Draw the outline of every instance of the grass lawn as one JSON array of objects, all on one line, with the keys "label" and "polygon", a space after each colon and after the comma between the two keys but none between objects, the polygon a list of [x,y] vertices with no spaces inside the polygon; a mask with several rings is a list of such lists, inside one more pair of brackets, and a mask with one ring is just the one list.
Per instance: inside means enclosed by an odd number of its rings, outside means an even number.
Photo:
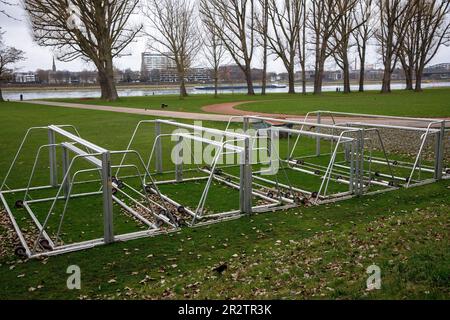
[{"label": "grass lawn", "polygon": [[[0,258],[0,299],[51,299],[110,298],[114,299],[211,298],[249,298],[321,299],[328,298],[355,299],[450,299],[450,241],[448,233],[450,225],[450,180],[436,184],[374,196],[353,199],[335,204],[252,216],[211,226],[183,230],[176,234],[134,241],[46,259],[23,262],[14,258],[12,245]],[[20,140],[28,127],[52,124],[73,124],[79,129],[82,136],[106,148],[124,149],[135,125],[143,116],[10,103],[2,103],[0,108],[0,181],[4,175]],[[367,268],[375,263],[382,269],[382,290],[370,292],[366,291]],[[79,292],[66,289],[67,268],[73,264],[81,268],[82,288]],[[26,147],[27,152],[21,162],[28,163],[34,158],[35,148]],[[225,261],[229,269],[220,276],[211,270]],[[0,242],[5,242],[6,228],[0,224]],[[143,137],[136,142],[139,146],[148,142]],[[190,198],[190,190],[179,196]],[[43,181],[44,177],[37,175],[36,182]]]},{"label": "grass lawn", "polygon": [[177,95],[139,97],[125,97],[115,102],[107,102],[96,99],[57,99],[57,101],[114,106],[134,108],[160,109],[161,104],[167,104],[170,111],[193,112],[203,112],[201,108],[208,105],[220,103],[255,101],[251,103],[246,103],[238,107],[238,109],[268,113],[297,114],[303,115],[311,111],[323,110],[403,116],[430,117],[450,117],[450,88],[428,89],[421,93],[401,91],[394,91],[389,95],[383,95],[376,91],[371,91],[364,93],[355,92],[349,95],[345,95],[341,93],[325,93],[319,96],[310,95],[269,94],[265,96],[258,95],[251,97],[241,94],[234,94],[222,95],[217,99],[210,95],[193,95],[182,100]]}]

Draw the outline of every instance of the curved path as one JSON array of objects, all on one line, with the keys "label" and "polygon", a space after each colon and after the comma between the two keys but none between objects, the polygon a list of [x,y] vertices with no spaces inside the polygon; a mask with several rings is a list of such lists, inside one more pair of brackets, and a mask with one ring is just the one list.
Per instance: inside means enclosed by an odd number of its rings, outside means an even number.
[{"label": "curved path", "polygon": [[[233,102],[229,103],[215,104],[203,107],[202,110],[209,113],[220,114],[226,114],[232,116],[260,116],[285,119],[305,121],[305,115],[281,114],[274,114],[241,110],[235,108],[244,104],[259,102],[257,101],[242,101],[240,102]],[[373,118],[370,119],[366,117],[335,116],[334,119],[330,117],[326,116],[321,119],[323,123],[330,124],[334,123],[334,121],[343,123],[348,122],[369,122],[374,124],[397,125],[401,126],[404,125],[420,127],[429,125],[427,122],[411,120],[389,119],[385,119],[381,118],[377,119]],[[441,120],[445,120],[450,121],[450,118],[438,118]],[[315,117],[309,120],[315,122]]]},{"label": "curved path", "polygon": [[261,115],[280,118],[288,117],[288,115],[278,114],[272,114],[257,112],[248,111],[236,109],[237,106],[250,103],[255,103],[259,101],[242,101],[240,102],[235,102],[215,104],[202,107],[202,110],[209,113],[236,116],[255,115],[253,116]]}]

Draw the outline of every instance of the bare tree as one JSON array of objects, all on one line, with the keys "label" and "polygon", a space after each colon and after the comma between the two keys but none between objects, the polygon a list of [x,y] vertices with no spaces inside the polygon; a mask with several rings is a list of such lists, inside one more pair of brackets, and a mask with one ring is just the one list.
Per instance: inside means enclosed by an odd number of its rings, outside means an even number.
[{"label": "bare tree", "polygon": [[409,27],[409,23],[412,16],[412,7],[408,1],[404,0],[377,0],[380,21],[378,29],[375,34],[377,40],[379,44],[381,57],[384,67],[384,73],[382,83],[382,93],[391,93],[391,78],[397,64],[399,55],[399,50],[405,36],[405,30]]},{"label": "bare tree", "polygon": [[13,47],[6,46],[3,41],[3,37],[4,33],[0,27],[0,102],[4,101],[2,93],[1,83],[9,78],[12,74],[12,70],[9,69],[10,66],[16,63],[25,59],[24,52],[20,50]]},{"label": "bare tree", "polygon": [[[358,29],[359,25],[356,24],[357,21],[354,16],[355,10],[358,0],[337,0],[335,3],[337,19],[336,27],[334,31],[331,51],[337,64],[343,72],[344,88],[344,93],[351,93],[350,80],[350,71],[349,50],[355,44],[351,42],[353,32]],[[364,24],[364,21],[360,22]]]},{"label": "bare tree", "polygon": [[299,32],[301,28],[300,23],[303,9],[302,0],[269,0],[268,7],[269,28],[264,28],[264,22],[257,19],[256,24],[258,32],[262,35],[265,34],[268,41],[268,47],[272,53],[276,55],[277,58],[281,59],[288,73],[289,89],[289,94],[295,94],[295,69],[297,48]]},{"label": "bare tree", "polygon": [[41,46],[54,47],[59,51],[58,57],[59,61],[72,61],[79,58],[93,62],[97,68],[101,90],[101,98],[112,101],[118,99],[114,78],[113,59],[119,56],[132,41],[140,30],[142,26],[131,26],[129,19],[138,4],[138,0],[73,0],[69,2],[65,0],[24,0],[24,8],[28,14],[35,41]]},{"label": "bare tree", "polygon": [[299,34],[297,38],[298,44],[298,52],[301,71],[302,78],[301,83],[302,81],[302,94],[306,95],[306,40],[307,18],[307,0],[302,0],[302,14],[303,12],[302,18],[300,22],[301,27],[299,31]]},{"label": "bare tree", "polygon": [[334,0],[311,0],[308,18],[308,25],[312,32],[312,44],[314,45],[315,59],[315,69],[314,90],[314,94],[322,94],[322,86],[325,63],[332,53],[330,49],[330,41],[337,26],[338,17]]},{"label": "bare tree", "polygon": [[[200,0],[200,11],[204,16],[208,16],[210,21],[214,21],[214,25],[219,35],[231,57],[243,72],[246,79],[248,91],[248,95],[255,95],[251,68],[255,47],[255,34],[254,19],[255,5],[254,0]],[[221,27],[223,22],[223,29]]]},{"label": "bare tree", "polygon": [[360,67],[359,86],[359,92],[364,92],[365,74],[365,66],[366,62],[367,50],[368,43],[374,34],[375,29],[374,16],[374,11],[373,0],[359,0],[354,13],[354,18],[356,23],[359,27],[354,30],[353,36],[356,42],[356,44],[358,55]]},{"label": "bare tree", "polygon": [[256,10],[254,18],[255,20],[255,25],[257,25],[257,31],[260,36],[260,45],[263,49],[263,61],[262,84],[262,90],[261,94],[266,96],[267,78],[268,52],[268,40],[269,18],[269,0],[259,0],[259,4],[260,12]]},{"label": "bare tree", "polygon": [[214,25],[214,22],[210,20],[208,16],[202,16],[202,20],[204,28],[203,45],[204,43],[203,50],[208,63],[212,69],[214,82],[215,93],[215,97],[218,98],[218,86],[220,74],[220,66],[224,59],[226,54],[226,49]]},{"label": "bare tree", "polygon": [[[398,52],[398,60],[399,60],[404,72],[406,85],[406,90],[413,90],[414,87],[413,84],[414,73],[416,61],[416,42],[417,36],[420,31],[416,23],[417,14],[411,18],[410,23],[411,27],[403,31],[406,34],[404,34],[402,42],[399,47]],[[399,27],[398,23],[396,27]]]},{"label": "bare tree", "polygon": [[188,0],[147,0],[144,9],[144,14],[149,23],[150,29],[144,32],[149,39],[149,46],[154,50],[160,53],[175,62],[180,83],[180,97],[184,97],[188,96],[186,88],[186,75],[202,43],[198,31],[197,18],[194,4]]},{"label": "bare tree", "polygon": [[424,69],[436,55],[441,45],[450,45],[450,23],[449,19],[450,11],[450,1],[438,1],[416,0],[417,9],[416,12],[417,28],[416,53],[415,72],[416,82],[415,91],[419,92],[422,91],[422,80]]}]

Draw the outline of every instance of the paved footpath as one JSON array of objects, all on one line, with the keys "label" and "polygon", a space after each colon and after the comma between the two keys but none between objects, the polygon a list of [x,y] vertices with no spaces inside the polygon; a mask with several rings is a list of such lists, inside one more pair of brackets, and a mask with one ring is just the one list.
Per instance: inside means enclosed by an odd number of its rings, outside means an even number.
[{"label": "paved footpath", "polygon": [[29,101],[22,101],[25,103],[50,106],[70,108],[90,110],[105,111],[120,113],[124,113],[166,118],[195,120],[228,122],[230,118],[230,115],[210,114],[200,113],[178,112],[163,110],[158,110],[121,107],[117,107],[97,105],[93,105],[73,103],[46,101],[31,100]]},{"label": "paved footpath", "polygon": [[[272,114],[253,112],[235,109],[239,105],[253,102],[251,101],[217,104],[206,106],[202,108],[205,113],[180,112],[161,110],[148,110],[144,109],[83,104],[32,100],[34,101],[23,101],[26,103],[40,105],[91,110],[107,111],[111,112],[143,115],[147,116],[180,119],[208,121],[228,122],[232,116],[238,117],[247,115],[252,116],[262,116],[282,119],[299,120],[304,120],[306,116],[301,116],[281,114]],[[370,119],[361,117],[335,117],[334,119],[337,123],[354,122],[364,122],[376,124],[426,127],[430,123],[421,121],[410,121],[391,119],[378,119],[374,118]],[[330,124],[334,122],[331,117],[322,117],[322,122]],[[316,119],[312,117],[308,120],[313,123]],[[242,121],[242,119],[237,118],[233,121]],[[445,118],[443,120],[450,121],[450,118]]]}]

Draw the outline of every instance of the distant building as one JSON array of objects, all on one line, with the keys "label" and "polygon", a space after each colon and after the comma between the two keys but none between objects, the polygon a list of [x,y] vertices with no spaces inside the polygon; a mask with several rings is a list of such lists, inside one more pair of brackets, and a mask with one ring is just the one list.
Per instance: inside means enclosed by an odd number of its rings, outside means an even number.
[{"label": "distant building", "polygon": [[[142,81],[147,81],[155,83],[175,83],[179,82],[179,78],[177,68],[174,60],[170,58],[169,54],[148,53],[144,52],[142,55],[141,78]],[[190,68],[187,72],[185,81],[189,82],[198,83],[204,83],[212,81],[211,70],[206,68]]]},{"label": "distant building", "polygon": [[160,70],[175,69],[176,65],[173,59],[169,58],[169,54],[165,55],[157,53],[153,53],[143,52],[142,55],[142,62],[141,71],[144,72],[150,72],[153,70]]},{"label": "distant building", "polygon": [[35,83],[39,82],[38,75],[32,72],[16,72],[15,74],[14,72],[13,81],[16,83]]},{"label": "distant building", "polygon": [[[222,66],[219,68],[220,80],[226,83],[241,83],[246,82],[245,74],[242,70],[238,65],[234,64],[235,65],[228,65]],[[262,79],[262,73],[263,75],[262,69],[258,69],[254,68],[252,70],[252,79],[255,81],[261,81]]]},{"label": "distant building", "polygon": [[207,83],[212,81],[212,72],[210,69],[206,68],[191,68],[188,72],[187,76],[187,80],[188,82],[201,83]]}]

